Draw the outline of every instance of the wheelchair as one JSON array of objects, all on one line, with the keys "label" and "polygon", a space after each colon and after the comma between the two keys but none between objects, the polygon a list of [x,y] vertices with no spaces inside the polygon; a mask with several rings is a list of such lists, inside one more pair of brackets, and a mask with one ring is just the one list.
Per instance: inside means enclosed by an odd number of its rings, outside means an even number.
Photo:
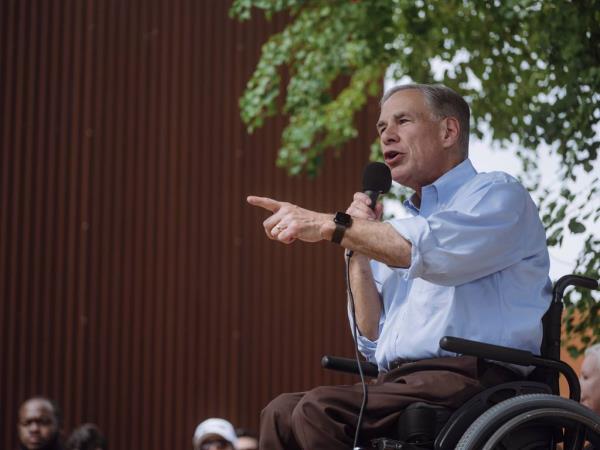
[{"label": "wheelchair", "polygon": [[[569,365],[560,360],[560,341],[564,291],[569,285],[598,290],[599,285],[596,280],[576,275],[565,275],[554,284],[551,304],[543,318],[543,338],[539,356],[526,351],[447,336],[440,339],[440,348],[454,353],[473,356],[487,360],[525,366],[535,366],[534,370],[525,380],[500,384],[480,392],[455,411],[443,407],[420,402],[409,405],[399,417],[396,436],[378,438],[371,441],[369,446],[356,449],[399,450],[547,450],[552,449],[575,450],[586,448],[600,449],[600,416],[580,404],[580,387],[578,377]],[[321,363],[324,368],[358,374],[360,369],[354,359],[324,356]],[[361,367],[365,376],[376,377],[379,371],[375,364],[362,361]],[[565,377],[569,388],[569,399],[559,396],[559,373]]]}]

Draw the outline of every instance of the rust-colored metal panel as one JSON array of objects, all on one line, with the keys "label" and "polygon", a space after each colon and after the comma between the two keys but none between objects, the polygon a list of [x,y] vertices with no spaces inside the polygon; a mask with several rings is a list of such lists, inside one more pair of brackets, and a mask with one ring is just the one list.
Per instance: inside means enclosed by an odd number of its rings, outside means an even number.
[{"label": "rust-colored metal panel", "polygon": [[323,371],[318,363],[323,353],[352,355],[350,332],[347,325],[341,250],[331,244],[279,246],[265,238],[260,224],[266,215],[244,203],[248,194],[273,196],[326,212],[345,208],[358,185],[374,134],[375,104],[359,115],[360,137],[336,156],[328,154],[320,178],[289,177],[274,165],[284,120],[276,117],[253,135],[247,134],[239,118],[238,101],[268,35],[284,26],[286,17],[238,23],[228,17],[229,2],[218,0],[62,0],[50,2],[7,0],[0,2],[0,352],[0,447],[9,449],[16,444],[16,412],[20,401],[35,394],[55,398],[64,410],[66,433],[82,422],[96,422],[110,439],[111,448],[189,449],[195,424],[209,416],[223,416],[240,426],[257,429],[260,410],[275,395],[320,384],[349,382],[355,379]]}]

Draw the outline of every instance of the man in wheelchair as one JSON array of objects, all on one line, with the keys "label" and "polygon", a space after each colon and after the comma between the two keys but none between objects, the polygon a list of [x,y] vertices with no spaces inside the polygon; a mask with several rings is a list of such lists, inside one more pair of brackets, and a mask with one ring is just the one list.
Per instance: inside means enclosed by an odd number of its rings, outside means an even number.
[{"label": "man in wheelchair", "polygon": [[[535,369],[526,362],[467,355],[455,348],[441,349],[440,338],[452,336],[519,350],[524,354],[539,355],[543,337],[542,318],[551,304],[552,288],[548,275],[549,263],[545,233],[536,207],[525,188],[511,176],[501,172],[477,173],[468,158],[470,109],[464,99],[446,86],[413,84],[395,87],[384,94],[377,126],[383,157],[393,180],[414,190],[413,196],[404,204],[411,217],[381,222],[382,204],[374,205],[368,194],[356,193],[345,213],[329,214],[315,212],[269,198],[249,197],[248,201],[273,213],[263,224],[267,237],[288,245],[297,239],[307,242],[332,241],[354,254],[348,260],[352,301],[348,312],[359,350],[375,368],[376,378],[368,387],[368,400],[360,429],[360,442],[366,444],[379,437],[413,439],[403,435],[411,426],[413,405],[426,405],[415,420],[437,434],[452,412],[489,388],[525,379]],[[261,418],[260,449],[352,449],[363,394],[362,385],[348,386],[320,386],[308,392],[279,395],[263,411]]]}]

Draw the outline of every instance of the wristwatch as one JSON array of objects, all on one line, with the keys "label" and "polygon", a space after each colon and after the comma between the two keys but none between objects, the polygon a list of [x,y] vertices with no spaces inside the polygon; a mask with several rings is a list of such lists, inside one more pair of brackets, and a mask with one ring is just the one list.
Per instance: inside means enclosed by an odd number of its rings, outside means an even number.
[{"label": "wristwatch", "polygon": [[352,218],[350,215],[343,212],[336,212],[334,219],[334,223],[336,224],[336,228],[331,239],[332,243],[340,244],[343,238],[346,229],[351,227],[352,223]]}]

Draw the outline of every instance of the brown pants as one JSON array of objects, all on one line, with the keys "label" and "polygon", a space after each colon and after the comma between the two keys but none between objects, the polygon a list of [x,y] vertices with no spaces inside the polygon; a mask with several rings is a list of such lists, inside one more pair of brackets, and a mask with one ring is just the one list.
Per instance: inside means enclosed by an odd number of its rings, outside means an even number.
[{"label": "brown pants", "polygon": [[[419,401],[456,409],[471,397],[489,386],[519,379],[512,371],[492,364],[484,364],[473,357],[460,357],[438,358],[407,363],[382,375],[374,382],[368,385],[368,402],[361,426],[361,442],[368,442],[375,437],[394,436],[399,415],[407,405]],[[348,449],[352,447],[356,423],[362,400],[362,388],[360,384],[351,385],[318,387],[310,391],[301,393],[282,394],[270,402],[261,413],[260,450],[289,450],[293,449],[324,450]]]}]

